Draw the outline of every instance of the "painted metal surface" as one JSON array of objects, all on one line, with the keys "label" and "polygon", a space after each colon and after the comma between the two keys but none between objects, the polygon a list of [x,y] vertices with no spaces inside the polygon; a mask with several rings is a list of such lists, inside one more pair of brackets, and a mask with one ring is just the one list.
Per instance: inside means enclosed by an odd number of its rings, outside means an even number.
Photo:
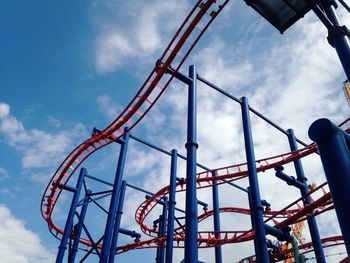
[{"label": "painted metal surface", "polygon": [[253,140],[251,126],[249,114],[249,109],[248,100],[245,96],[241,98],[242,104],[241,102],[242,120],[244,133],[245,149],[248,169],[249,187],[249,202],[251,213],[251,219],[253,228],[255,231],[255,235],[254,242],[256,257],[258,263],[265,263],[269,262],[269,257],[267,247],[265,229],[263,218],[263,207],[261,201],[259,187],[254,150]]},{"label": "painted metal surface", "polygon": [[82,187],[85,174],[87,173],[85,168],[81,168],[74,193],[73,196],[67,218],[63,235],[59,246],[59,250],[56,259],[56,263],[60,263],[63,262],[65,252],[67,248],[67,245],[68,239],[71,234],[73,227],[73,222],[79,198],[79,197]]},{"label": "painted metal surface", "polygon": [[327,119],[319,119],[310,126],[309,133],[310,138],[317,143],[321,159],[334,204],[339,223],[344,239],[348,255],[350,255],[350,211],[348,208],[348,203],[350,199],[350,153],[349,149],[350,143],[350,136]]},{"label": "painted metal surface", "polygon": [[188,86],[188,102],[187,137],[187,141],[185,146],[187,151],[186,174],[186,201],[185,208],[186,206],[185,235],[185,263],[197,263],[198,261],[197,239],[198,225],[197,216],[198,218],[197,205],[196,168],[196,152],[198,147],[196,135],[197,134],[196,111],[196,70],[194,66],[190,66],[189,71],[189,77],[191,81]]}]

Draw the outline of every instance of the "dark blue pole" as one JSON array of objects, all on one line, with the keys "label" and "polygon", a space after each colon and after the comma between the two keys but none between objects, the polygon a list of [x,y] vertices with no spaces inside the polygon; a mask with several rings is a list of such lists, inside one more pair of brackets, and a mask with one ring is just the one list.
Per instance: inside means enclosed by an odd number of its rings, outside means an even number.
[{"label": "dark blue pole", "polygon": [[59,250],[56,259],[56,263],[60,263],[63,262],[64,255],[66,248],[67,250],[67,245],[68,239],[71,234],[75,212],[76,210],[79,197],[83,183],[85,174],[86,174],[86,170],[85,168],[81,168],[78,179],[76,185],[76,189],[75,189],[70,208],[67,218],[65,226],[64,231],[59,248]]},{"label": "dark blue pole", "polygon": [[118,237],[121,222],[121,218],[123,213],[123,208],[125,196],[126,186],[126,181],[122,181],[121,187],[120,190],[118,205],[116,213],[116,217],[113,231],[113,235],[111,245],[109,259],[108,263],[113,263],[114,261],[115,256]]},{"label": "dark blue pole", "polygon": [[115,221],[116,210],[118,202],[118,197],[121,184],[122,178],[125,162],[127,150],[129,136],[125,128],[125,133],[121,141],[121,145],[119,157],[118,162],[112,194],[108,213],[106,225],[105,229],[103,242],[100,259],[100,263],[106,263],[108,259],[109,253],[111,246],[111,242],[113,230],[113,226]]},{"label": "dark blue pole", "polygon": [[334,29],[329,29],[329,36],[328,38],[331,45],[335,48],[339,58],[341,62],[345,72],[349,81],[350,78],[350,47],[348,39],[347,39],[345,27],[343,27],[335,11],[335,1],[323,1],[324,5],[325,12],[328,18],[334,25]]},{"label": "dark blue pole", "polygon": [[263,207],[261,203],[257,174],[256,168],[253,142],[250,119],[249,114],[249,110],[248,99],[245,97],[241,97],[241,105],[244,135],[246,156],[247,160],[249,183],[250,187],[249,189],[251,217],[252,221],[253,229],[255,230],[255,234],[254,243],[257,261],[259,263],[269,263],[269,258],[267,248],[265,229],[263,218]]},{"label": "dark blue pole", "polygon": [[197,263],[198,261],[197,241],[198,223],[197,201],[196,184],[196,151],[198,147],[196,140],[196,71],[195,66],[191,65],[189,68],[189,77],[191,80],[189,84],[188,99],[188,117],[187,138],[187,142],[185,146],[187,150],[186,175],[186,207],[185,230],[185,263]]},{"label": "dark blue pole", "polygon": [[[167,206],[168,202],[168,198],[166,197],[164,197],[164,202],[163,206],[162,215],[160,223],[160,235],[161,237],[165,237],[166,236],[167,220],[167,212],[168,208]],[[165,242],[160,242],[161,246],[159,249],[159,257],[160,255],[159,261],[160,263],[164,263],[165,257]]]},{"label": "dark blue pole", "polygon": [[176,190],[177,158],[177,152],[174,148],[171,152],[171,163],[169,195],[168,208],[168,221],[167,232],[166,253],[166,263],[172,263],[173,253],[174,228],[174,219],[175,213],[176,197],[175,199]]},{"label": "dark blue pole", "polygon": [[[212,188],[213,204],[213,213],[214,211],[213,218],[214,224],[215,238],[219,239],[220,237],[220,233],[219,233],[221,229],[220,225],[220,221],[219,202],[219,198],[217,180],[213,178],[212,184],[213,184]],[[221,263],[222,261],[222,252],[221,245],[219,245],[215,247],[215,262],[217,263]],[[216,171],[212,171],[212,177],[215,178],[216,176]]]},{"label": "dark blue pole", "polygon": [[[156,252],[156,256],[155,261],[156,263],[160,263],[160,247],[161,243],[159,242],[158,241]],[[158,237],[160,237],[161,228],[161,224],[162,216],[160,215],[158,219],[157,221],[156,219],[158,226]],[[153,223],[155,227],[155,220]]]},{"label": "dark blue pole", "polygon": [[349,135],[347,134],[327,119],[318,119],[309,127],[309,137],[317,143],[318,148],[332,198],[339,223],[343,236],[348,255],[350,255],[350,210],[348,205],[350,198],[350,168]]},{"label": "dark blue pole", "polygon": [[[315,217],[309,217],[307,220],[311,237],[315,253],[317,263],[326,263],[325,257],[321,240],[317,224]],[[308,194],[307,179],[305,176],[302,164],[300,159],[294,160],[294,165],[297,177],[297,180],[303,184],[303,186],[300,190],[302,196],[304,201],[304,205],[308,205],[311,204],[311,200]],[[293,152],[294,151],[298,150],[296,139],[293,129],[287,129],[290,148]]]},{"label": "dark blue pole", "polygon": [[86,214],[88,206],[89,194],[91,194],[91,190],[87,190],[86,193],[86,195],[84,199],[84,203],[81,209],[80,215],[79,217],[79,221],[77,225],[74,237],[74,241],[71,249],[71,253],[70,253],[68,262],[70,263],[74,263],[75,259],[78,249],[79,242]]}]

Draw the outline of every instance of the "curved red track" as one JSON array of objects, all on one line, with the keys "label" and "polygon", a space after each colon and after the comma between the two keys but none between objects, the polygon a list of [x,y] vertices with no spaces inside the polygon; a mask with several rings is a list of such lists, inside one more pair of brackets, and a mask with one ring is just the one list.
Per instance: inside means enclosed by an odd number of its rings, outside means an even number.
[{"label": "curved red track", "polygon": [[[60,165],[52,177],[46,188],[41,201],[41,214],[48,224],[49,231],[59,239],[63,233],[62,229],[53,222],[52,213],[63,189],[58,188],[58,184],[63,185],[67,183],[84,160],[96,151],[110,144],[123,135],[127,126],[129,131],[143,118],[158,100],[170,83],[192,50],[208,27],[227,4],[229,0],[218,1],[214,0],[208,0],[204,3],[200,0],[194,6],[172,39],[135,96],[116,119],[100,133],[88,139],[75,148]],[[301,198],[281,211],[265,211],[266,222],[271,221],[277,226],[282,226],[304,220],[309,216],[321,213],[332,208],[332,201],[329,193],[323,185],[313,191],[311,195],[317,191],[323,191],[323,195],[307,208],[303,208]],[[205,247],[228,243],[243,242],[254,238],[254,230],[245,231],[231,231],[221,232],[221,238],[216,239],[213,232],[198,232],[198,247]],[[285,164],[308,155],[316,151],[316,146],[313,144],[300,150],[256,161],[258,173]],[[152,237],[156,235],[155,230],[144,223],[147,216],[157,204],[156,198],[160,198],[169,192],[169,187],[165,187],[156,193],[156,195],[142,203],[136,211],[135,218],[144,233]],[[216,169],[217,175],[216,179],[218,184],[238,180],[247,176],[247,165],[243,163],[236,165]],[[153,238],[149,240],[118,247],[118,252],[124,252],[128,250],[138,248],[157,247],[164,238]],[[212,180],[210,171],[197,174],[197,188],[203,188],[212,186]],[[177,247],[183,247],[184,233],[178,228],[174,238]],[[243,208],[221,208],[219,212],[231,212],[248,214],[250,210]],[[198,217],[200,221],[210,217],[213,212],[209,211]],[[208,17],[201,30],[195,30],[204,17]],[[85,239],[80,239],[81,243],[89,246],[96,245]],[[185,191],[185,184],[177,184],[177,191]],[[166,74],[166,70],[170,67],[174,70],[173,74]]]}]

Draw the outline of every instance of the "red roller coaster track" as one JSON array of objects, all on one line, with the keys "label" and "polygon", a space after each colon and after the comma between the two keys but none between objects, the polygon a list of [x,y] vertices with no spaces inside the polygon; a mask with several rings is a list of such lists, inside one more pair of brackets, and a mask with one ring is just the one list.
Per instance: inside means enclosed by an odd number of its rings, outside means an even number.
[{"label": "red roller coaster track", "polygon": [[[75,148],[60,165],[52,177],[46,188],[41,201],[41,214],[47,222],[50,231],[56,238],[60,238],[64,231],[53,222],[52,214],[62,192],[58,185],[66,185],[77,169],[91,154],[115,141],[123,135],[127,126],[130,131],[146,115],[167,88],[182,65],[203,34],[226,5],[229,0],[218,1],[214,0],[203,1],[199,0],[187,16],[135,96],[118,117],[106,128],[101,132],[88,139]],[[285,226],[305,219],[310,216],[332,209],[332,201],[325,183],[311,192],[310,196],[318,192],[322,192],[322,196],[317,199],[307,207],[303,207],[301,198],[279,211],[265,211],[266,222],[272,221],[275,226]],[[136,242],[118,248],[119,253],[134,249],[157,247],[164,238],[157,238],[155,230],[145,224],[145,219],[157,204],[157,198],[161,198],[168,193],[170,187],[164,187],[152,197],[142,203],[136,211],[135,218],[144,233],[153,238],[149,240]],[[219,238],[215,238],[213,232],[198,232],[198,247],[216,246],[221,244],[241,242],[251,240],[254,236],[254,231],[250,229],[245,231],[222,231]],[[256,161],[258,173],[286,164],[313,153],[317,150],[314,143],[306,148]],[[241,179],[247,176],[247,167],[245,163],[216,169],[217,175],[216,179],[218,184],[221,184]],[[210,171],[197,174],[197,188],[211,187],[213,183]],[[174,234],[175,247],[183,247],[184,233],[179,227]],[[249,210],[245,208],[220,208],[220,212],[240,213],[248,214]],[[341,243],[341,237],[332,237],[322,240],[325,246],[329,246]],[[198,217],[199,222],[213,215],[212,211],[208,211]],[[185,191],[185,183],[177,183],[176,191]],[[96,246],[88,240],[83,238],[79,241],[86,246]],[[306,244],[299,247],[309,252],[311,245]],[[174,70],[172,74],[165,74],[169,66]],[[197,30],[201,21],[202,28]]]}]

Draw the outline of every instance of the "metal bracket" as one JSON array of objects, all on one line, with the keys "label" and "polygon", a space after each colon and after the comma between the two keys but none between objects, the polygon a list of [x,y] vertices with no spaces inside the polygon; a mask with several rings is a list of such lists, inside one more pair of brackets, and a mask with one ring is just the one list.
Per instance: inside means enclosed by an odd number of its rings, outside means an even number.
[{"label": "metal bracket", "polygon": [[338,26],[334,25],[334,29],[332,31],[330,30],[329,29],[328,34],[329,34],[327,38],[329,44],[333,47],[335,47],[334,43],[334,39],[339,36],[348,36],[346,37],[350,38],[350,30],[346,27],[348,26],[342,25],[344,26]]}]

